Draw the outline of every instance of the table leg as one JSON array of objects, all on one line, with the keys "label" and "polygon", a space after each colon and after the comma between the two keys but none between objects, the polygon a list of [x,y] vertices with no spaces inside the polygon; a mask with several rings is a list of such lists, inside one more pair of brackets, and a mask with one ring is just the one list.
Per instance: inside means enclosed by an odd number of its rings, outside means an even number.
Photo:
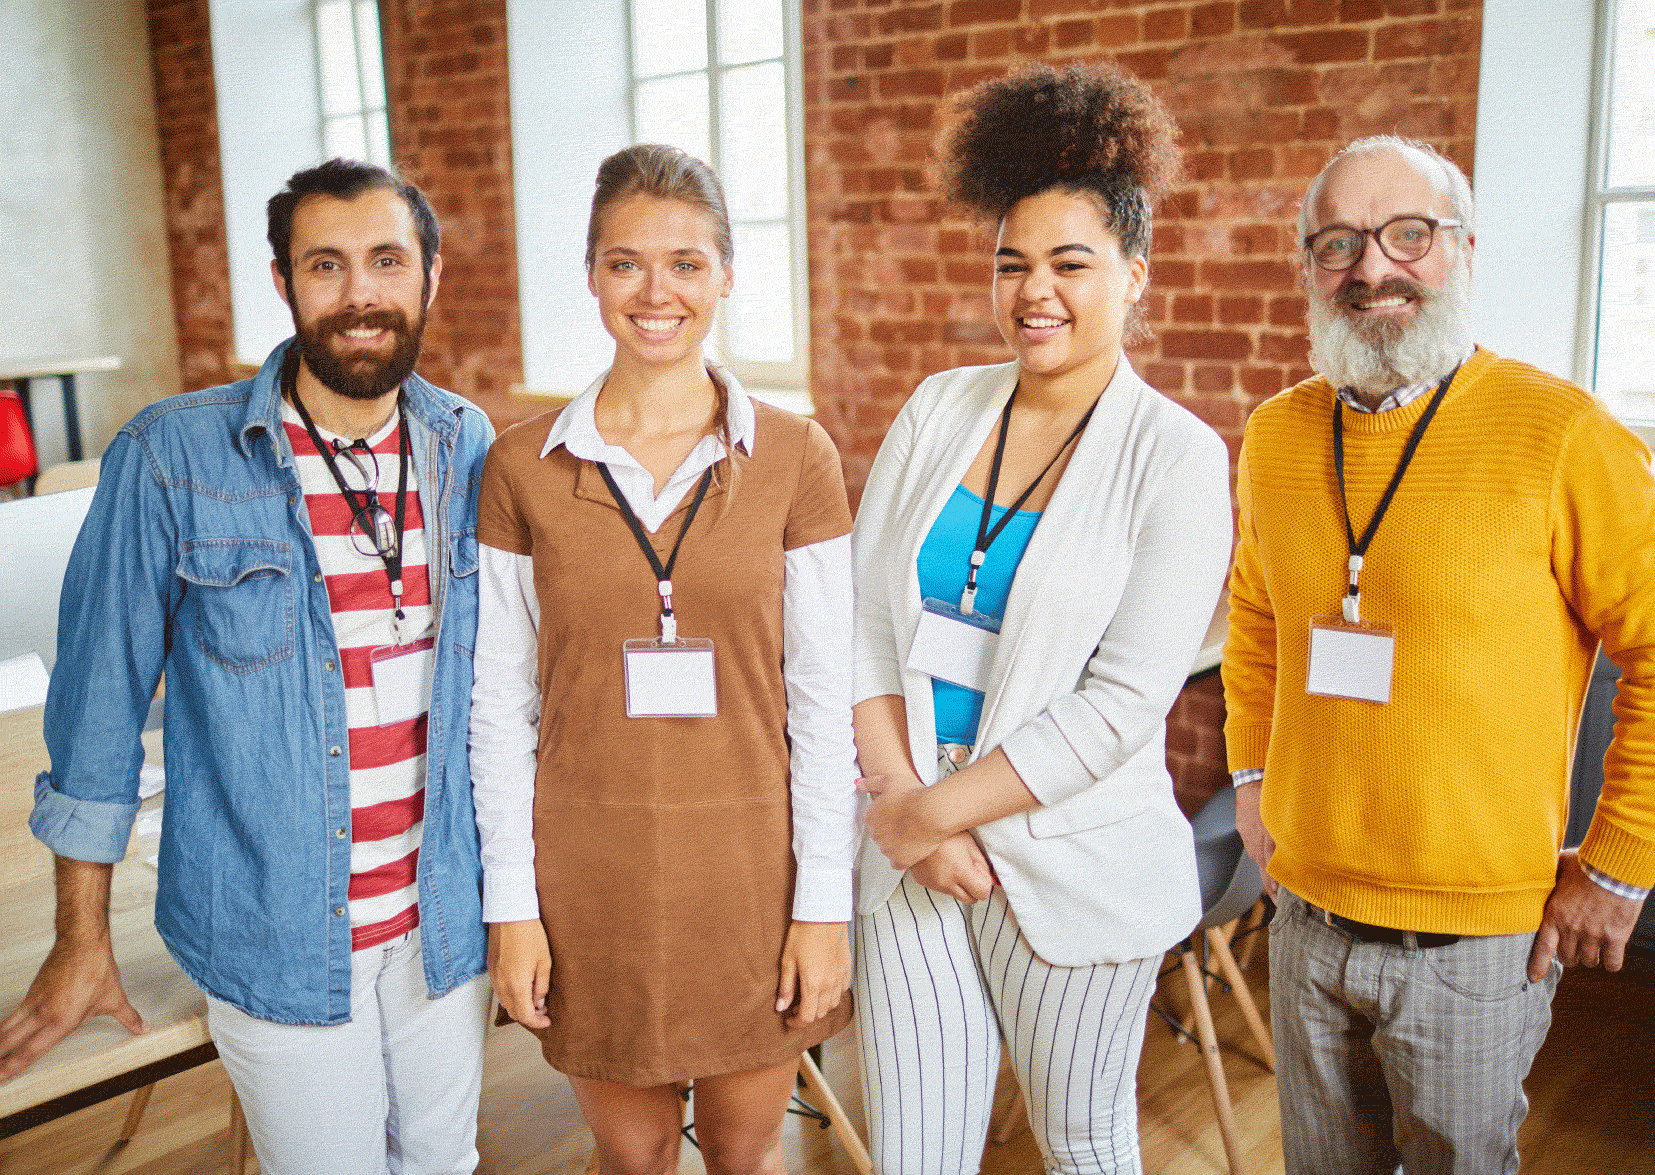
[{"label": "table leg", "polygon": [[74,373],[64,373],[59,376],[63,403],[65,431],[69,460],[76,461],[83,459],[83,447],[78,412],[78,406],[76,392],[76,378]]}]

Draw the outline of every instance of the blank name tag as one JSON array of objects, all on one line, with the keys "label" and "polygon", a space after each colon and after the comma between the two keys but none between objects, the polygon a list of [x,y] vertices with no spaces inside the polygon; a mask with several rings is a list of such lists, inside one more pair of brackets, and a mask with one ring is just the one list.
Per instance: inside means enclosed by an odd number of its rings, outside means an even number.
[{"label": "blank name tag", "polygon": [[1394,663],[1395,635],[1391,625],[1375,622],[1352,625],[1335,616],[1317,616],[1310,621],[1310,647],[1306,689],[1309,694],[1353,699],[1383,704],[1390,702]]},{"label": "blank name tag", "polygon": [[434,669],[434,638],[426,637],[408,644],[384,646],[371,651],[370,659],[377,724],[382,727],[403,723],[418,717],[428,710]]},{"label": "blank name tag", "polygon": [[962,614],[957,607],[944,601],[928,598],[923,601],[923,607],[906,663],[907,668],[974,691],[987,693],[990,671],[999,638],[998,621],[982,613]]},{"label": "blank name tag", "polygon": [[714,648],[711,640],[703,638],[683,638],[671,644],[646,639],[630,640],[623,643],[628,717],[711,717],[717,714]]}]

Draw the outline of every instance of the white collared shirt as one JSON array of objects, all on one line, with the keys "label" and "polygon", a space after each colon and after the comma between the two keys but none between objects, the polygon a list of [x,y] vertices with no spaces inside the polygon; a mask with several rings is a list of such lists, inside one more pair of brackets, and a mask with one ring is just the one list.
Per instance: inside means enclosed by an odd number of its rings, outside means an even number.
[{"label": "white collared shirt", "polygon": [[[851,871],[859,839],[855,755],[851,724],[851,542],[849,534],[785,552],[783,597],[784,681],[786,691],[794,854],[797,866],[792,916],[797,921],[848,922],[853,906]],[[470,732],[472,781],[484,870],[484,921],[497,922],[538,918],[532,833],[535,757],[541,700],[537,656],[538,605],[531,557],[480,544],[479,616]],[[648,532],[655,533],[709,468],[727,454],[717,435],[702,438],[656,495],[653,476],[625,448],[605,443],[595,424],[595,405],[607,371],[558,415],[539,454],[543,459],[560,445],[577,458],[607,464],[616,484]],[[709,373],[727,390],[725,426],[731,442],[751,456],[756,442],[756,419],[751,399],[728,371],[710,366]]]}]

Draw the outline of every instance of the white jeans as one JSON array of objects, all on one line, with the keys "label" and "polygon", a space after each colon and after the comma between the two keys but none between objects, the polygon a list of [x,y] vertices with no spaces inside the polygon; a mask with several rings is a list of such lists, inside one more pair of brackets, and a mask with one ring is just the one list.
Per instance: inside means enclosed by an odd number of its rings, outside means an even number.
[{"label": "white jeans", "polygon": [[263,1175],[467,1175],[477,1168],[476,1123],[481,1083],[483,1036],[490,992],[486,977],[478,977],[437,1000],[427,995],[418,931],[352,954],[351,1023],[325,1026],[287,1025],[259,1019],[208,995],[208,1028],[242,1105]]}]

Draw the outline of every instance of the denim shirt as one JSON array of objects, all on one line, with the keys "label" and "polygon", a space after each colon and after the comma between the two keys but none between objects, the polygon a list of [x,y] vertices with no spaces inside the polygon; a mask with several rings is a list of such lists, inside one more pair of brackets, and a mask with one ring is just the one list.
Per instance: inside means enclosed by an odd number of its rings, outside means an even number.
[{"label": "denim shirt", "polygon": [[[201,988],[257,1017],[285,1023],[332,1024],[350,1020],[351,936],[348,908],[352,841],[345,690],[331,611],[290,446],[282,425],[279,372],[288,343],[278,347],[254,379],[158,401],[129,421],[107,449],[89,515],[73,548],[63,587],[56,662],[44,715],[51,770],[38,776],[31,829],[55,854],[108,863],[123,858],[136,812],[142,724],[163,669],[166,788],[155,915],[158,932],[182,968]],[[478,584],[475,518],[483,461],[493,431],[480,410],[410,375],[403,398],[426,533],[436,638],[417,887],[425,978],[436,997],[485,970],[480,859],[466,756]]]}]

